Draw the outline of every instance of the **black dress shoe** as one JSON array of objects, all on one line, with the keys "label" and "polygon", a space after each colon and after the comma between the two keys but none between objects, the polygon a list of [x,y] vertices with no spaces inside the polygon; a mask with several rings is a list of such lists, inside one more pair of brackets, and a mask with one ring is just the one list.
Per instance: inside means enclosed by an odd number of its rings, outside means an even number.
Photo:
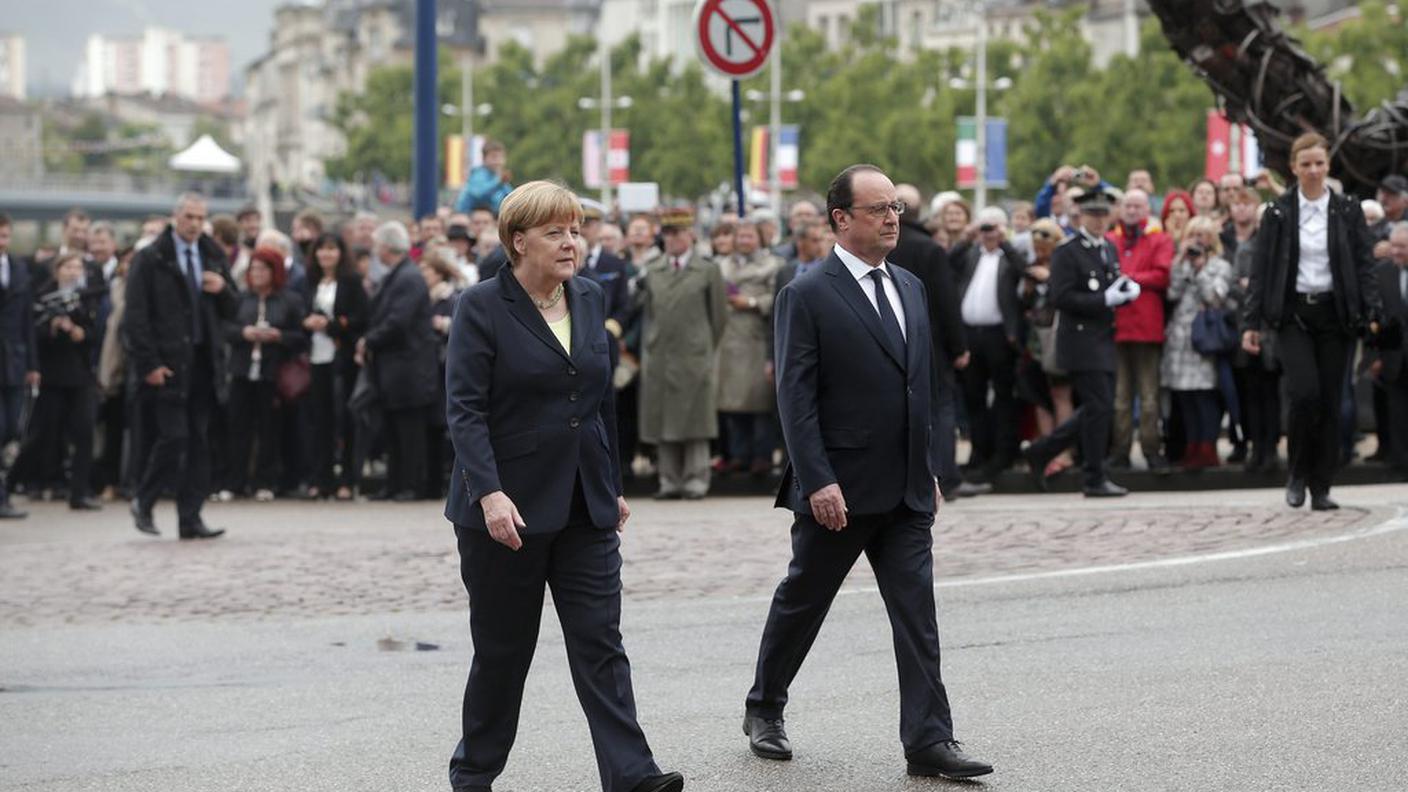
[{"label": "black dress shoe", "polygon": [[675,491],[671,491],[663,492],[657,492],[651,497],[655,500],[664,501],[675,500],[679,500],[683,497],[681,492]]},{"label": "black dress shoe", "polygon": [[1043,453],[1033,444],[1024,449],[1021,453],[1028,466],[1029,473],[1038,489],[1044,492],[1050,490],[1045,472],[1046,467],[1055,456]]},{"label": "black dress shoe", "polygon": [[780,760],[790,760],[793,754],[784,727],[784,720],[780,718],[773,719],[754,716],[744,716],[743,731],[750,739],[750,749],[755,755],[765,759]]},{"label": "black dress shoe", "polygon": [[182,526],[179,528],[179,537],[183,540],[189,540],[212,539],[220,536],[224,534],[226,530],[219,528],[210,528],[202,521],[191,524]]},{"label": "black dress shoe", "polygon": [[483,785],[470,785],[468,786],[459,786],[453,787],[453,792],[492,792],[491,786]]},{"label": "black dress shoe", "polygon": [[418,494],[411,490],[404,490],[394,494],[391,498],[392,502],[401,503],[413,502],[419,500]]},{"label": "black dress shoe", "polygon": [[1330,498],[1328,494],[1311,495],[1311,509],[1314,511],[1323,511],[1338,510],[1340,507],[1337,502]]},{"label": "black dress shoe", "polygon": [[681,792],[684,787],[684,777],[676,771],[662,774],[648,777],[633,787],[631,792]]},{"label": "black dress shoe", "polygon": [[912,776],[941,777],[952,779],[971,778],[992,773],[993,769],[991,765],[969,757],[961,748],[961,743],[952,740],[935,744],[918,752],[906,756],[908,774]]},{"label": "black dress shoe", "polygon": [[1097,485],[1083,487],[1083,494],[1087,497],[1109,498],[1112,497],[1122,497],[1128,495],[1128,489],[1115,484],[1107,478]]},{"label": "black dress shoe", "polygon": [[11,503],[0,503],[0,519],[23,519],[28,516],[27,512],[15,508]]},{"label": "black dress shoe", "polygon": [[155,536],[159,534],[150,509],[141,507],[135,497],[131,502],[129,509],[134,519],[136,529],[143,533]]},{"label": "black dress shoe", "polygon": [[71,510],[82,511],[97,511],[102,509],[101,503],[97,500],[91,497],[82,497],[70,500],[69,506]]},{"label": "black dress shoe", "polygon": [[1306,497],[1306,482],[1302,479],[1297,479],[1293,477],[1288,482],[1285,495],[1286,502],[1292,508],[1299,508],[1305,503]]}]

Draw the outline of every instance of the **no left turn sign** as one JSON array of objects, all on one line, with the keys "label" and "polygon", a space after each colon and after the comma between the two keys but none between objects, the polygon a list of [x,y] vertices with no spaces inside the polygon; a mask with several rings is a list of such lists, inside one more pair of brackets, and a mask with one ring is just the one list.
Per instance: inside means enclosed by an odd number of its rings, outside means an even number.
[{"label": "no left turn sign", "polygon": [[696,47],[704,63],[727,78],[737,80],[752,76],[765,65],[774,43],[776,32],[773,13],[767,0],[700,0],[695,9],[694,24]]}]

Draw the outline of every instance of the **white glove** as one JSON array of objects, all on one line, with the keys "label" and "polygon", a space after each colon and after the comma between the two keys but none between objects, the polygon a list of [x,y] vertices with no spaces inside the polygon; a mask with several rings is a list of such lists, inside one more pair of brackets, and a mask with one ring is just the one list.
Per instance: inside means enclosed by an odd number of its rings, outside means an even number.
[{"label": "white glove", "polygon": [[1127,278],[1123,278],[1125,292],[1128,297],[1128,301],[1132,302],[1138,299],[1142,292],[1140,285],[1132,280]]},{"label": "white glove", "polygon": [[1131,301],[1133,298],[1128,296],[1128,293],[1122,289],[1124,281],[1118,280],[1109,285],[1104,292],[1104,300],[1107,307],[1114,308],[1121,306]]}]

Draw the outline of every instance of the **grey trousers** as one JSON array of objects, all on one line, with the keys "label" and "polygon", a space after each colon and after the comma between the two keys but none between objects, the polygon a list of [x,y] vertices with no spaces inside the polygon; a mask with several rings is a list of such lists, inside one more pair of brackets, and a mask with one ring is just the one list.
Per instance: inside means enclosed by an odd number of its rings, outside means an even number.
[{"label": "grey trousers", "polygon": [[704,439],[675,442],[661,442],[657,446],[660,494],[688,494],[700,496],[707,494],[710,483],[710,467],[709,440]]}]

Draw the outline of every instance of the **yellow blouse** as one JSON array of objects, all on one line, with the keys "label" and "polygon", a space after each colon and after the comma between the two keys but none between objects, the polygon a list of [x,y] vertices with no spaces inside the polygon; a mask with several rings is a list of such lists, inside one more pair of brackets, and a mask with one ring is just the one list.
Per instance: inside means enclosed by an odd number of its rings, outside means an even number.
[{"label": "yellow blouse", "polygon": [[548,326],[564,350],[570,355],[572,351],[570,347],[571,339],[571,317],[570,313],[563,316],[563,318],[554,322],[548,322]]}]

